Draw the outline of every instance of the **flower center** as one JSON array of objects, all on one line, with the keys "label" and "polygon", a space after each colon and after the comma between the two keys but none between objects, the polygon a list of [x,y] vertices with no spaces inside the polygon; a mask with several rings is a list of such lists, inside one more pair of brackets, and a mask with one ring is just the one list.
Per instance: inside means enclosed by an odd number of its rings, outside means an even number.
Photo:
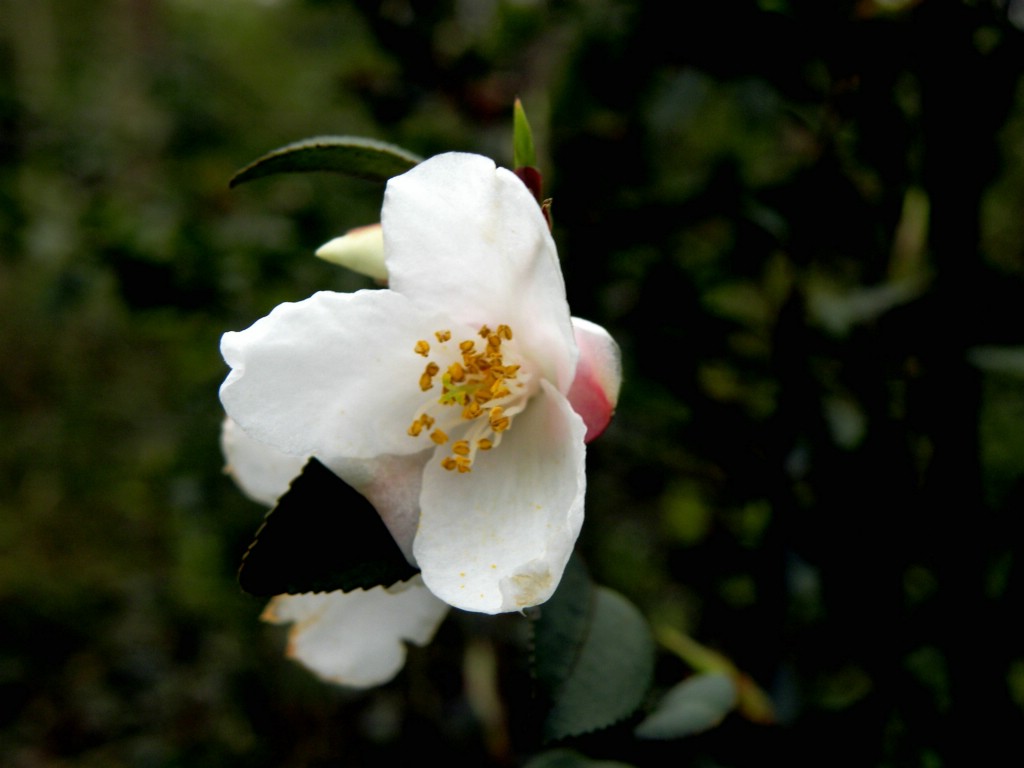
[{"label": "flower center", "polygon": [[492,330],[485,324],[477,332],[482,342],[471,338],[455,343],[449,330],[435,331],[437,343],[436,356],[441,362],[431,359],[431,343],[425,340],[416,341],[413,351],[429,360],[419,380],[420,389],[426,393],[440,384],[440,397],[432,396],[416,412],[407,433],[414,438],[427,437],[438,445],[450,445],[450,454],[442,458],[441,465],[448,471],[469,472],[478,451],[486,451],[497,447],[503,435],[511,426],[514,416],[524,409],[531,393],[529,372],[523,370],[514,349],[512,328],[503,324]]}]

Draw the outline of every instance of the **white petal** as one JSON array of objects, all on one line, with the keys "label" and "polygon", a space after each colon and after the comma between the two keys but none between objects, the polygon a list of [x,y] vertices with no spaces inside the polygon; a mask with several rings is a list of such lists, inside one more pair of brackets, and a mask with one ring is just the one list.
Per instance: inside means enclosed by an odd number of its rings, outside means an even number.
[{"label": "white petal", "polygon": [[426,584],[436,596],[455,607],[488,613],[514,611],[546,601],[557,586],[582,524],[585,486],[585,425],[569,404],[546,380],[525,411],[519,414],[497,448],[477,454],[471,472],[463,474],[444,470],[439,463],[443,450],[429,461],[424,472],[420,525],[413,549]]},{"label": "white petal", "polygon": [[225,418],[222,424],[221,445],[226,461],[225,471],[231,476],[242,491],[250,498],[268,507],[274,506],[278,498],[287,491],[291,482],[301,471],[307,461],[306,457],[288,455],[254,439],[246,433],[231,419]]},{"label": "white petal", "polygon": [[219,391],[226,413],[253,437],[291,455],[327,457],[370,458],[384,454],[402,455],[422,451],[423,443],[407,436],[406,430],[425,397],[418,384],[426,360],[412,351],[416,342],[443,326],[441,319],[425,315],[402,296],[384,288],[347,294],[320,292],[302,302],[282,304],[245,331],[224,333],[220,351],[232,369]]},{"label": "white petal", "polygon": [[556,383],[560,392],[568,392],[576,362],[576,350],[557,252],[539,205],[521,180],[507,169],[496,169],[493,161],[478,155],[451,153],[432,157],[387,184],[382,214],[385,256],[391,287],[425,308],[444,312],[470,326],[508,324],[544,377]]},{"label": "white petal", "polygon": [[575,411],[582,416],[587,426],[586,442],[590,442],[602,433],[612,418],[618,398],[622,379],[621,354],[618,345],[603,327],[589,321],[573,317],[572,321],[580,356],[573,382],[568,394],[569,400]]},{"label": "white petal", "polygon": [[278,596],[272,599],[261,617],[266,621],[277,624],[295,622],[289,634],[287,654],[327,681],[354,687],[368,687],[384,683],[392,679],[404,665],[406,650],[403,640],[423,646],[430,641],[447,612],[448,606],[429,593],[418,576],[409,581],[386,590],[380,587],[365,591]]},{"label": "white petal", "polygon": [[374,224],[352,229],[343,236],[333,239],[315,251],[316,256],[326,261],[340,265],[358,273],[371,277],[380,282],[387,282],[388,273],[384,263],[382,230],[380,224]]}]

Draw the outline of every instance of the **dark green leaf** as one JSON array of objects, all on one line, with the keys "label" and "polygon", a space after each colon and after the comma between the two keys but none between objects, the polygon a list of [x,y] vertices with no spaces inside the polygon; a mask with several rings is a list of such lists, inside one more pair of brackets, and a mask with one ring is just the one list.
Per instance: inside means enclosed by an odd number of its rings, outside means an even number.
[{"label": "dark green leaf", "polygon": [[366,138],[346,136],[322,136],[299,141],[271,151],[236,173],[228,184],[232,187],[251,180],[280,173],[322,171],[329,171],[375,181],[383,182],[410,169],[420,162],[421,158],[397,146]]},{"label": "dark green leaf", "polygon": [[699,674],[685,680],[668,691],[651,714],[636,727],[635,732],[639,738],[652,739],[671,739],[684,737],[705,731],[719,724],[723,719],[737,704],[737,687],[733,677],[724,673],[716,672]]},{"label": "dark green leaf", "polygon": [[556,591],[548,601],[539,608],[539,619],[533,623],[533,656],[534,674],[548,692],[559,689],[569,677],[584,642],[592,609],[594,585],[581,559],[575,555],[569,561]]},{"label": "dark green leaf", "polygon": [[365,498],[315,459],[311,459],[272,511],[268,513],[243,559],[239,572],[239,583],[246,592],[259,596],[340,590],[366,589],[408,579],[417,572],[407,561],[374,508]]},{"label": "dark green leaf", "polygon": [[520,100],[516,98],[514,106],[514,133],[513,137],[514,165],[516,169],[536,166],[536,156],[531,127],[530,126]]},{"label": "dark green leaf", "polygon": [[630,765],[616,761],[602,760],[594,760],[574,751],[565,749],[559,749],[542,753],[531,759],[523,768],[634,768]]},{"label": "dark green leaf", "polygon": [[585,570],[575,559],[570,564],[556,594],[540,608],[540,615],[534,624],[534,667],[537,678],[549,698],[550,708],[544,726],[545,739],[557,739],[578,735],[609,726],[632,715],[642,702],[651,680],[654,657],[654,645],[647,623],[636,607],[618,593],[591,584]]}]

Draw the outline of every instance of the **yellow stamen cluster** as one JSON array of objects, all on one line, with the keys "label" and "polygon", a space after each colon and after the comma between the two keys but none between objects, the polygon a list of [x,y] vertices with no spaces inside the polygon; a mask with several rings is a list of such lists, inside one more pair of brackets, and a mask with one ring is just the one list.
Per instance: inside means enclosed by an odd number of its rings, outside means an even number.
[{"label": "yellow stamen cluster", "polygon": [[[435,419],[425,411],[436,404],[460,409],[454,420],[442,419],[446,426],[453,427],[462,422],[478,422],[469,431],[467,438],[454,441],[451,445],[451,454],[440,462],[447,471],[470,472],[477,450],[491,450],[500,440],[501,434],[510,428],[512,417],[519,409],[514,409],[512,414],[506,413],[507,399],[514,395],[511,388],[524,386],[517,379],[520,365],[505,365],[502,343],[513,339],[511,327],[503,324],[493,330],[484,324],[478,331],[484,347],[479,351],[475,339],[467,339],[458,343],[457,359],[450,363],[443,373],[437,362],[429,361],[420,377],[419,384],[423,392],[433,389],[436,379],[440,378],[441,392],[438,399],[422,409],[408,429],[408,434],[414,438],[426,433],[436,445],[446,445],[450,438],[440,427],[434,429]],[[426,357],[430,355],[431,347],[428,341],[421,339],[412,347],[415,353]],[[450,330],[440,330],[433,334],[442,347],[453,338]]]}]

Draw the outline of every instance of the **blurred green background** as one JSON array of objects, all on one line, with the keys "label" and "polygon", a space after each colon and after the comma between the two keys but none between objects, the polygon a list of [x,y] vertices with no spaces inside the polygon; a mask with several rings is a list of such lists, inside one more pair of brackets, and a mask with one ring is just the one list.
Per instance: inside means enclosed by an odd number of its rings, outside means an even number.
[{"label": "blurred green background", "polygon": [[[778,723],[767,726],[732,714],[719,729],[681,742],[636,744],[623,727],[573,742],[583,752],[649,765],[937,766],[1020,761],[1024,706],[1022,501],[1024,497],[1024,2],[987,0],[770,0],[686,5],[595,0],[352,0],[0,0],[0,764],[7,766],[404,766],[429,754],[445,765],[518,765],[538,749],[521,619],[453,615],[392,684],[366,693],[329,688],[283,657],[284,631],[257,621],[262,602],[239,592],[234,570],[263,513],[221,475],[218,336],[319,289],[354,290],[368,283],[312,258],[314,248],[351,227],[378,220],[381,186],[327,175],[282,176],[227,190],[231,173],[267,150],[313,134],[357,134],[394,142],[422,155],[458,148],[511,164],[511,102],[521,96],[534,127],[574,314],[605,324],[623,345],[626,380],[616,422],[589,451],[588,515],[580,545],[596,578],[632,598],[657,628],[674,628],[727,655],[773,697]],[[690,671],[667,651],[656,670],[662,689]]]}]

